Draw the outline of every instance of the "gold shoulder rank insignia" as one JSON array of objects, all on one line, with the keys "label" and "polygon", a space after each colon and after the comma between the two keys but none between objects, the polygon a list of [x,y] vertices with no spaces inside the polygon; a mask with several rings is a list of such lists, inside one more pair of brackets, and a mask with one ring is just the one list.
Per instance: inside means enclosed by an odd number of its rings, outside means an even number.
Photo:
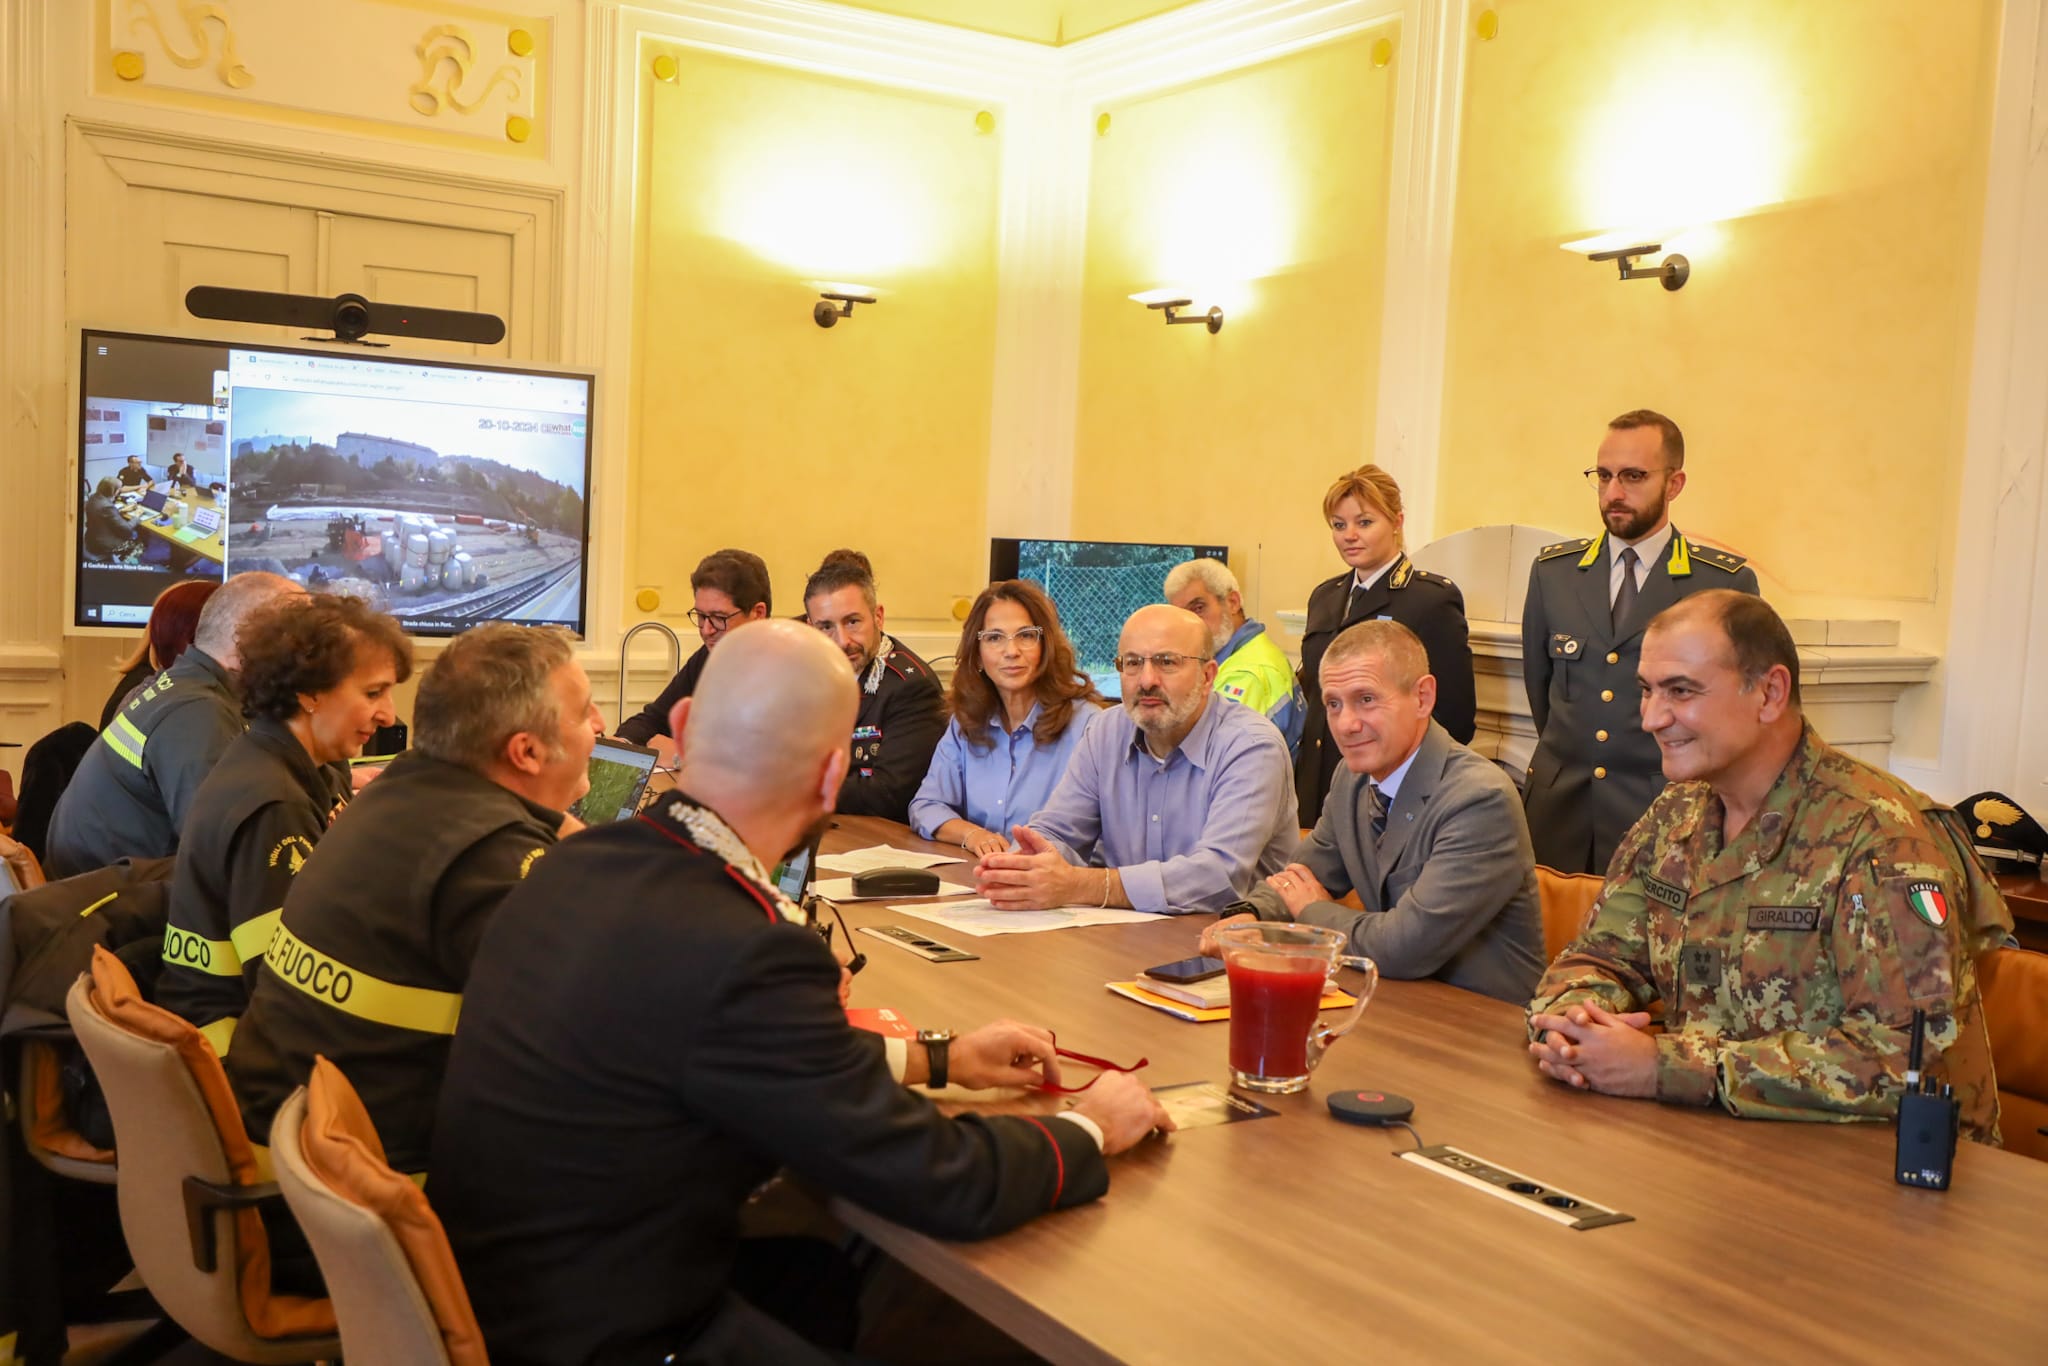
[{"label": "gold shoulder rank insignia", "polygon": [[1562,557],[1566,555],[1576,555],[1585,551],[1592,543],[1592,537],[1556,543],[1542,548],[1536,555],[1536,560],[1540,562]]}]

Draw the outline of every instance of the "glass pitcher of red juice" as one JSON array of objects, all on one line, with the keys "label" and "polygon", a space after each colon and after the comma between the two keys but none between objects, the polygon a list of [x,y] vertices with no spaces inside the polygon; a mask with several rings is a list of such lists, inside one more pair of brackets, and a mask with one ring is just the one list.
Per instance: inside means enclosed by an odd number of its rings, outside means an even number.
[{"label": "glass pitcher of red juice", "polygon": [[[1347,938],[1334,930],[1289,922],[1256,922],[1226,926],[1214,932],[1230,983],[1230,1068],[1235,1085],[1265,1093],[1300,1092],[1331,1043],[1354,1028],[1376,988],[1379,972],[1370,958],[1342,954]],[[1334,1026],[1319,1020],[1319,1005],[1339,964],[1365,974],[1354,1008]]]}]

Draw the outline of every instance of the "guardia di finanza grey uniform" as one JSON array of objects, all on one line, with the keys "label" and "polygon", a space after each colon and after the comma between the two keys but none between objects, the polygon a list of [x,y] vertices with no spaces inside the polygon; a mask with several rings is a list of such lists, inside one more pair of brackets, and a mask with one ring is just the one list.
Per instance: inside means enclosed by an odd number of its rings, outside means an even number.
[{"label": "guardia di finanza grey uniform", "polygon": [[411,1174],[425,1170],[434,1108],[470,965],[485,926],[506,894],[555,843],[562,816],[469,770],[413,751],[397,757],[328,833],[289,891],[225,1065],[252,1139],[265,1143],[274,1112],[309,1073],[315,1053],[325,1055],[347,1075],[364,1102],[394,1168]]},{"label": "guardia di finanza grey uniform", "polygon": [[244,728],[236,686],[225,667],[194,645],[123,707],[86,754],[52,814],[47,863],[52,877],[64,877],[102,867],[124,857],[165,857],[176,853],[192,799],[222,753]]},{"label": "guardia di finanza grey uniform", "polygon": [[1305,828],[1315,826],[1342,762],[1336,747],[1330,740],[1319,678],[1321,659],[1337,635],[1354,624],[1373,619],[1391,619],[1409,628],[1421,641],[1438,690],[1432,716],[1459,744],[1469,744],[1476,730],[1476,685],[1462,592],[1450,579],[1416,568],[1403,553],[1366,589],[1355,590],[1356,574],[1351,569],[1318,585],[1311,593],[1301,645],[1301,681],[1306,703],[1306,724],[1295,766],[1299,824]]},{"label": "guardia di finanza grey uniform", "polygon": [[317,765],[285,723],[261,717],[228,747],[193,799],[172,885],[156,1002],[199,1027],[225,1057],[289,887],[325,832],[334,810],[348,798],[348,779],[333,767]]},{"label": "guardia di finanza grey uniform", "polygon": [[1987,1030],[1970,947],[1970,924],[2001,910],[1970,905],[1973,884],[1995,900],[1995,890],[1956,864],[1971,855],[1941,839],[1905,785],[1825,744],[1809,727],[1754,818],[1732,841],[1722,841],[1724,805],[1704,781],[1669,785],[1621,846],[1587,927],[1545,972],[1529,1010],[1552,1013],[1590,999],[1613,1011],[1661,1010],[1665,1031],[1657,1037],[1656,1096],[1668,1102],[1721,1106],[1742,1116],[1818,1120],[1881,1119],[1897,1113],[1913,1009],[1928,1012],[1926,1068],[1955,1087],[1966,1135],[1996,1143],[1998,1104]]},{"label": "guardia di finanza grey uniform", "polygon": [[1611,617],[1611,562],[1606,535],[1545,546],[1533,562],[1522,624],[1524,683],[1538,739],[1528,775],[1524,802],[1537,863],[1564,872],[1604,872],[1622,837],[1665,786],[1658,745],[1640,726],[1638,666],[1644,629],[1657,614],[1691,593],[1718,588],[1758,593],[1757,577],[1740,556],[1691,544],[1674,527],[1666,553],[1650,566],[1632,610],[1617,625]]}]

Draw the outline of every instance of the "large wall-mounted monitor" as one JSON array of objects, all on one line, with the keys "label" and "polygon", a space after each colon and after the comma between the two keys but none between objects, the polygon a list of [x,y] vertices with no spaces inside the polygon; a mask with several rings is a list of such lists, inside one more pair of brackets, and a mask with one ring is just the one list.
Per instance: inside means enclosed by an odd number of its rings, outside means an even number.
[{"label": "large wall-mounted monitor", "polygon": [[990,580],[1024,579],[1038,583],[1053,600],[1083,670],[1089,674],[1105,697],[1120,697],[1120,677],[1113,663],[1122,623],[1141,606],[1164,601],[1164,579],[1171,567],[1197,557],[1227,561],[1227,547],[1179,543],[1142,543],[998,538],[991,540]]},{"label": "large wall-mounted monitor", "polygon": [[286,574],[315,590],[357,593],[419,635],[451,635],[486,620],[585,628],[593,375],[509,366],[84,330],[79,381],[79,513],[73,621],[78,627],[141,626],[160,591],[183,578],[216,578],[256,568]]}]

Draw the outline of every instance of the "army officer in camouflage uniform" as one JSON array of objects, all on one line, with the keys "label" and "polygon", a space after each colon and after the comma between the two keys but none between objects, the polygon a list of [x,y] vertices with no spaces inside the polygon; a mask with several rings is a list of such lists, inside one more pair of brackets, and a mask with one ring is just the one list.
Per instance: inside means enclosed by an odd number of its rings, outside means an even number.
[{"label": "army officer in camouflage uniform", "polygon": [[[1795,648],[1783,623],[1761,599],[1726,590],[1694,595],[1655,618],[1645,635],[1641,658],[1642,725],[1659,746],[1670,785],[1625,837],[1586,927],[1544,974],[1529,1008],[1530,1050],[1546,1074],[1579,1088],[1700,1106],[1718,1104],[1739,1116],[1843,1121],[1894,1115],[1903,1084],[1912,1011],[1927,1011],[1928,1072],[1954,1086],[1967,1135],[1996,1143],[1998,1108],[1986,1027],[1970,951],[1972,925],[2003,910],[1981,879],[1972,879],[1904,784],[1826,745],[1801,716]],[[1659,1015],[1666,1030],[1653,1036],[1642,1027]]]}]

